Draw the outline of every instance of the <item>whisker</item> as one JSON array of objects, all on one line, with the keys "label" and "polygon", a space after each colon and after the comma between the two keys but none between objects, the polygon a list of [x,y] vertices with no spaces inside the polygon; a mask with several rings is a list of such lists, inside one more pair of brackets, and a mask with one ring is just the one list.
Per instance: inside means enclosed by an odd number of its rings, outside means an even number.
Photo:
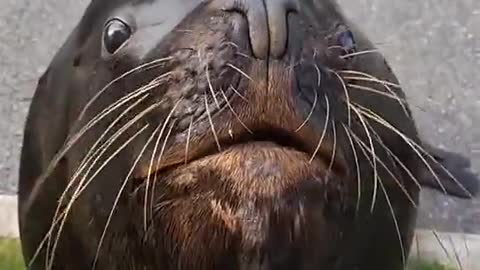
[{"label": "whisker", "polygon": [[[124,147],[118,149],[110,156],[107,159],[95,172],[87,181],[86,179],[88,174],[93,167],[97,162],[101,156],[105,153],[109,146],[130,127],[134,124],[144,116],[162,104],[160,103],[155,103],[144,110],[128,122],[113,135],[102,147],[105,146],[101,153],[97,157],[93,162],[89,169],[88,168],[87,174],[83,177],[78,186],[66,208],[67,213],[61,223],[59,231],[54,245],[55,248],[59,238],[65,222],[69,212],[72,206],[75,201],[86,188],[90,183],[113,158],[127,145],[121,145]],[[85,181],[87,183],[82,187],[82,186]]]},{"label": "whisker", "polygon": [[372,137],[371,136],[365,120],[357,109],[350,103],[346,104],[351,107],[351,108],[358,117],[362,125],[369,140],[369,142],[372,152],[373,162],[374,182],[374,187],[373,194],[372,203],[370,211],[373,212],[376,200],[378,185],[378,174],[377,170],[376,159],[373,157],[376,156]]},{"label": "whisker", "polygon": [[320,149],[322,143],[326,135],[326,131],[328,126],[328,123],[330,119],[330,106],[328,97],[325,94],[325,98],[327,110],[326,115],[325,122],[321,136],[316,148],[313,153],[311,159],[310,157],[309,163],[312,163],[316,155]]},{"label": "whisker", "polygon": [[[413,199],[410,194],[406,189],[401,183],[401,182],[397,177],[376,154],[372,154],[377,161],[387,172],[393,179],[400,188],[407,198],[412,204],[415,208],[419,208],[418,207],[417,203]],[[351,134],[357,142],[358,143],[367,151],[371,152],[371,151],[367,145],[352,131],[351,130]],[[364,152],[366,157],[368,157],[368,155]]]},{"label": "whisker", "polygon": [[425,159],[419,151],[421,151],[428,157],[441,166],[445,171],[457,184],[460,188],[464,189],[465,192],[471,196],[470,192],[464,188],[462,184],[446,169],[444,168],[442,164],[438,163],[432,156],[414,141],[406,136],[387,121],[377,114],[369,109],[357,104],[358,107],[361,108],[363,114],[381,124],[394,132],[402,138],[411,148],[422,161],[427,168],[432,174],[435,179],[445,194],[448,194],[446,190],[438,176],[433,170],[429,163]]},{"label": "whisker", "polygon": [[153,139],[155,135],[159,130],[161,125],[158,125],[156,129],[152,132],[152,134],[148,139],[144,146],[141,150],[124,180],[122,185],[115,199],[111,210],[108,217],[98,244],[95,257],[94,258],[92,269],[95,269],[101,247],[102,247],[105,236],[115,209],[129,179],[133,173],[136,166],[140,160],[143,154],[150,143]]},{"label": "whisker", "polygon": [[209,67],[207,63],[206,68],[206,76],[208,84],[209,87],[208,87],[211,93],[215,103],[216,103],[218,109],[222,108],[221,107],[218,101],[210,79],[209,70],[208,71]]},{"label": "whisker", "polygon": [[190,119],[190,121],[187,136],[185,154],[185,164],[184,162],[185,166],[188,162],[189,147],[190,141],[191,133],[193,122],[193,114]]},{"label": "whisker", "polygon": [[[53,246],[51,253],[50,262],[48,265],[47,269],[51,269],[54,260],[55,254],[56,249],[60,238],[60,236],[66,221],[69,213],[74,202],[78,197],[81,192],[76,193],[73,196],[73,197],[66,209],[66,212],[64,218],[63,218],[61,223],[55,240]],[[106,164],[130,143],[148,127],[148,124],[141,129],[137,132],[118,149],[101,167],[102,170],[105,164]],[[88,183],[92,179],[93,179],[93,177],[87,181]],[[83,189],[82,190],[86,187],[87,183]],[[81,187],[80,184],[79,187]]]},{"label": "whisker", "polygon": [[330,45],[332,46],[328,46],[327,49],[327,50],[336,49],[340,49],[344,50],[344,47],[340,45]]},{"label": "whisker", "polygon": [[405,100],[391,94],[389,94],[380,90],[369,87],[356,84],[352,83],[348,83],[347,85],[350,89],[357,90],[361,90],[366,91],[380,95],[393,99],[400,99],[401,101],[405,101]]},{"label": "whisker", "polygon": [[[402,108],[405,114],[409,117],[411,117],[408,109],[406,103],[406,99],[404,98],[400,98],[397,93],[396,93],[391,89],[389,85],[384,82],[378,82],[379,79],[375,77],[370,74],[358,71],[356,71],[355,74],[359,74],[362,76],[364,76],[373,80],[376,81],[384,86],[386,90],[390,93]],[[365,90],[365,88],[370,89],[374,90],[373,89],[369,87],[363,86],[364,88],[359,88],[362,86],[356,88],[360,90]],[[398,85],[398,88],[400,88],[400,85]],[[350,71],[353,72],[355,71]],[[355,85],[357,84],[352,84]]]},{"label": "whisker", "polygon": [[[402,262],[405,268],[406,262],[406,256],[404,250],[404,245],[401,236],[400,230],[396,216],[387,191],[385,187],[381,178],[379,176],[378,180],[378,184],[379,182],[382,191],[385,196],[385,198],[389,207],[389,209],[393,219],[402,254]],[[351,134],[356,140],[359,143],[360,149],[371,165],[373,168],[373,162],[372,160],[366,152],[366,151],[370,151],[369,147],[364,143],[351,131]],[[377,155],[373,156],[374,159],[378,159]],[[388,170],[387,166],[385,168]],[[406,193],[408,197],[408,193]],[[381,162],[380,158],[379,161]]]},{"label": "whisker", "polygon": [[[154,103],[130,120],[113,135],[112,136],[106,143],[104,143],[102,152],[97,157],[97,158],[90,167],[83,179],[82,180],[82,184],[89,172],[99,159],[114,142],[118,138],[129,128],[134,125],[134,124],[144,116],[155,109],[161,105],[161,103]],[[90,182],[103,168],[103,167],[107,165],[109,161],[114,158],[114,155],[111,155],[107,160],[108,162],[106,162],[90,177],[90,181],[88,181],[86,185],[79,191],[81,193],[87,186]]]},{"label": "whisker", "polygon": [[249,102],[247,98],[241,94],[238,90],[231,85],[230,84],[229,89],[230,89],[234,91],[238,96],[248,103]]},{"label": "whisker", "polygon": [[84,108],[77,119],[77,121],[81,119],[85,114],[88,109],[99,96],[101,95],[115,83],[124,78],[142,69],[147,70],[151,68],[154,68],[158,66],[157,64],[162,64],[167,61],[173,60],[173,57],[167,57],[165,58],[157,59],[138,66],[124,73],[113,80],[101,89],[96,95],[92,97],[88,103],[84,106]]},{"label": "whisker", "polygon": [[253,58],[248,55],[244,53],[238,51],[234,53],[240,56],[244,57],[248,59],[249,59]]},{"label": "whisker", "polygon": [[234,65],[230,63],[225,64],[235,70],[243,76],[252,82],[254,82],[254,80],[247,74],[239,68]]},{"label": "whisker", "polygon": [[[344,91],[347,104],[351,103],[350,102],[350,97],[348,92],[347,87],[344,80],[343,79],[337,72],[333,71],[332,71],[336,76],[339,80],[342,85],[342,87]],[[351,110],[350,106],[347,106],[347,121],[349,128],[351,125]]]},{"label": "whisker", "polygon": [[219,89],[221,94],[222,94],[225,101],[230,110],[234,115],[242,126],[251,134],[253,134],[253,133],[241,119],[237,113],[234,110],[229,101],[227,97],[222,89]]},{"label": "whisker", "polygon": [[[236,48],[237,49],[241,49],[239,45],[231,41],[226,41],[228,42],[224,42],[224,43],[232,46]],[[252,57],[246,54],[239,51],[237,51],[234,53],[244,57],[248,59],[251,59]]]},{"label": "whisker", "polygon": [[356,166],[357,182],[357,193],[358,191],[357,197],[356,212],[358,213],[360,205],[361,197],[361,176],[359,163],[358,156],[356,150],[356,148],[352,139],[352,135],[350,133],[349,129],[342,122],[342,125],[349,140],[352,150]]},{"label": "whisker", "polygon": [[374,112],[366,108],[362,108],[370,114],[373,119],[396,133],[412,148],[428,169],[432,174],[436,180],[439,184],[445,194],[448,194],[445,188],[441,182],[437,174],[433,170],[432,168],[421,154],[420,151],[424,154],[431,160],[441,168],[448,176],[452,178],[452,180],[471,198],[475,197],[461,184],[461,183],[456,177],[452,175],[450,171],[447,169],[439,162],[418,143],[414,141],[406,136],[387,121],[379,116]]},{"label": "whisker", "polygon": [[[379,143],[387,152],[390,158],[393,158],[396,162],[400,164],[400,165],[409,176],[414,182],[420,190],[422,189],[421,184],[420,186],[419,182],[412,173],[403,163],[383,142],[380,135],[376,132],[374,128],[367,122],[368,127],[375,136],[375,137]],[[391,171],[390,175],[395,178],[396,181],[399,186],[405,193],[410,199],[413,202],[413,201],[410,196],[398,179],[397,180]],[[416,203],[412,204],[416,207],[417,207]],[[396,167],[395,163],[394,164]]]},{"label": "whisker", "polygon": [[442,189],[445,194],[447,194],[445,187],[443,185],[437,175],[436,175],[431,167],[414,146],[415,143],[410,139],[406,137],[403,133],[399,131],[391,125],[388,121],[377,115],[372,111],[358,104],[356,105],[361,108],[363,111],[361,113],[383,125],[396,133],[415,151],[417,155],[424,163],[430,171],[434,176],[439,185]]},{"label": "whisker", "polygon": [[[344,76],[343,78],[346,80],[352,80],[365,81],[378,83],[386,85],[397,88],[401,88],[402,87],[398,84],[383,80],[376,78],[363,77],[355,76]],[[340,70],[339,73],[353,73],[353,71],[347,70]]]},{"label": "whisker", "polygon": [[[159,168],[168,140],[170,138],[171,134],[172,131],[177,121],[173,120],[167,133],[161,149],[160,154],[157,160],[157,168]],[[157,174],[155,174],[154,177],[154,182],[152,186],[151,199],[151,208],[153,208],[153,202],[155,191],[155,187],[156,187],[155,183],[157,182]],[[153,213],[153,209],[151,209],[152,214]],[[146,233],[147,231],[147,227],[145,231]],[[145,196],[145,200],[147,199]]]},{"label": "whisker", "polygon": [[222,42],[228,45],[232,46],[237,49],[240,49],[240,46],[234,42],[232,41],[224,41],[226,42]]},{"label": "whisker", "polygon": [[[27,262],[27,268],[30,269],[37,258],[39,256],[40,252],[46,243],[47,239],[49,239],[49,238],[53,232],[53,229],[55,228],[50,227],[50,228],[38,246],[29,262]],[[59,218],[61,218],[64,214],[65,213],[62,213]],[[45,266],[47,270],[48,269],[47,264]],[[48,255],[47,257],[47,262],[48,260]]]},{"label": "whisker", "polygon": [[306,118],[301,124],[295,131],[295,132],[299,132],[307,123],[310,119],[313,114],[314,111],[317,103],[318,97],[318,93],[317,91],[313,91],[315,92],[315,95],[313,103],[311,108]]},{"label": "whisker", "polygon": [[[56,219],[67,193],[75,183],[77,179],[81,172],[85,169],[87,165],[95,156],[103,148],[101,147],[95,151],[95,149],[101,141],[112,128],[131,110],[143,101],[149,95],[145,95],[137,101],[131,105],[123,112],[113,121],[96,141],[82,160],[80,164],[78,169],[74,172],[67,186],[58,201],[58,205],[53,218],[52,223],[52,227]],[[49,238],[48,247],[51,244]],[[87,173],[91,170],[91,166]],[[48,255],[48,249],[47,251],[47,257]]]},{"label": "whisker", "polygon": [[370,50],[365,50],[352,53],[346,54],[342,56],[339,57],[343,59],[351,57],[356,56],[367,54],[376,53],[380,51],[377,49],[372,49]]},{"label": "whisker", "polygon": [[337,138],[335,122],[336,121],[332,121],[332,125],[333,141],[332,157],[331,157],[329,165],[327,171],[327,175],[330,174],[331,170],[332,170],[334,161],[335,161],[337,146]]},{"label": "whisker", "polygon": [[391,202],[387,192],[381,179],[379,180],[380,186],[384,194],[392,216],[396,230],[397,235],[399,242],[400,247],[402,256],[402,260],[403,268],[407,267],[406,266],[406,256],[404,248],[404,244],[402,239],[399,225]]},{"label": "whisker", "polygon": [[[289,73],[294,71],[294,68],[298,66],[303,63],[305,62],[301,60],[298,61],[293,61],[295,62],[291,63],[286,67],[285,66],[285,71]],[[315,56],[312,57],[315,58]]]},{"label": "whisker", "polygon": [[94,158],[94,155],[98,153],[103,148],[96,149],[98,145],[113,127],[129,112],[135,107],[137,106],[149,96],[145,95],[130,106],[119,115],[105,130],[101,135],[90,148],[89,152],[85,155],[81,162],[79,167],[74,173],[72,178],[70,182],[74,181],[83,170],[90,160]]},{"label": "whisker", "polygon": [[[145,232],[147,229],[146,221],[147,217],[147,202],[148,192],[153,166],[153,161],[157,151],[159,143],[162,137],[166,127],[176,109],[180,103],[183,99],[184,98],[180,98],[174,105],[167,116],[163,123],[163,125],[159,123],[159,126],[162,126],[161,130],[155,143],[154,147],[150,161],[147,180],[146,179],[145,200],[144,204],[145,202],[144,208],[145,206],[144,219],[144,226]],[[158,165],[157,163],[157,167],[158,169]]]},{"label": "whisker", "polygon": [[[153,150],[151,157],[147,175],[145,191],[144,202],[144,221],[143,219],[144,232],[147,231],[147,204],[148,190],[150,183],[150,179],[152,174],[153,168],[153,163],[154,157],[156,153],[158,145],[163,133],[163,128],[162,131],[160,131],[155,144]],[[160,128],[163,124],[159,124],[157,128]],[[167,122],[168,121],[165,121],[163,127],[165,127]]]},{"label": "whisker", "polygon": [[[80,137],[87,131],[101,120],[117,109],[121,106],[135,98],[136,98],[146,93],[150,90],[160,85],[159,81],[146,85],[139,88],[125,96],[116,101],[103,110],[91,119],[80,131],[76,132],[68,142],[70,144],[75,143],[78,139]],[[156,78],[155,80],[166,77],[171,74],[168,73]]]},{"label": "whisker", "polygon": [[321,73],[321,71],[317,64],[314,64],[314,67],[317,73],[317,87],[320,87],[321,85],[322,78]]},{"label": "whisker", "polygon": [[[31,208],[35,198],[37,197],[41,187],[44,186],[45,182],[50,174],[51,174],[57,165],[64,156],[79,139],[89,130],[112,112],[121,106],[134,98],[139,96],[157,86],[154,85],[146,87],[147,88],[142,87],[134,91],[128,95],[120,99],[114,103],[98,114],[91,120],[81,129],[70,137],[60,149],[54,156],[50,162],[46,169],[37,179],[30,193],[29,197],[25,201],[23,209],[21,210],[24,215],[27,210]],[[164,75],[170,75],[168,73]]]},{"label": "whisker", "polygon": [[417,179],[413,174],[405,165],[387,146],[382,143],[381,144],[385,150],[389,153],[390,156],[394,158],[394,159],[402,168],[408,175],[413,181],[417,187],[418,187],[421,191],[422,187]]},{"label": "whisker", "polygon": [[212,132],[216,142],[219,152],[221,152],[221,146],[218,138],[216,132],[211,116],[211,115],[208,104],[207,95],[205,92],[204,96],[205,104],[205,108],[207,112],[208,117]]}]

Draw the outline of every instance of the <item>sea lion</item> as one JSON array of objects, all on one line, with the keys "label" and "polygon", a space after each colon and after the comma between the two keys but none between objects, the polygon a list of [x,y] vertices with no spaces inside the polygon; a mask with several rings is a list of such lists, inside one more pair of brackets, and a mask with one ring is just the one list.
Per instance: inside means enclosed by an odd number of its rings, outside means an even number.
[{"label": "sea lion", "polygon": [[412,239],[419,193],[426,165],[437,162],[424,150],[404,95],[394,74],[383,57],[360,31],[344,17],[334,0],[210,0],[92,0],[81,20],[60,49],[39,81],[27,118],[20,165],[19,202],[20,229],[23,252],[30,269],[324,269],[395,270],[403,268]]}]

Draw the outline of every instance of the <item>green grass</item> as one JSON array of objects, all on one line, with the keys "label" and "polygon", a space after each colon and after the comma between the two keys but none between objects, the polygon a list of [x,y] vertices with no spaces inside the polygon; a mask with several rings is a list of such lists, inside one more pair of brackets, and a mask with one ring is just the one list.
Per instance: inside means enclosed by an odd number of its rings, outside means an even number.
[{"label": "green grass", "polygon": [[410,262],[410,266],[409,266],[408,270],[455,270],[455,269],[441,264],[436,262],[424,261],[419,261],[421,260],[417,261]]},{"label": "green grass", "polygon": [[[24,264],[20,249],[20,245],[17,239],[12,239],[0,238],[0,270],[25,270]],[[423,261],[416,261],[410,263],[408,270],[454,270],[454,269],[442,265],[438,263],[434,263]]]},{"label": "green grass", "polygon": [[23,260],[20,249],[20,242],[16,239],[12,239],[0,238],[0,270],[24,270],[25,268]]}]

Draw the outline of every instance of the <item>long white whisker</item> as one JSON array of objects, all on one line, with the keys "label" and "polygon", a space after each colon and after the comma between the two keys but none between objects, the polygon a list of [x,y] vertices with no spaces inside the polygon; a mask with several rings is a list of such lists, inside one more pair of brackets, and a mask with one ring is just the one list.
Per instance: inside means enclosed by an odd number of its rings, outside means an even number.
[{"label": "long white whisker", "polygon": [[361,191],[362,193],[361,186],[361,176],[360,169],[357,152],[356,153],[356,148],[352,139],[352,135],[350,133],[348,128],[342,123],[342,125],[349,140],[350,144],[352,148],[353,156],[354,154],[354,159],[356,164],[357,184],[357,193],[358,191],[357,197],[357,201],[356,212],[358,213],[360,205],[361,197]]},{"label": "long white whisker", "polygon": [[112,208],[108,217],[98,244],[93,264],[92,269],[95,269],[101,247],[102,247],[103,243],[107,230],[109,226],[114,212],[120,198],[127,184],[129,179],[133,173],[136,166],[140,160],[143,154],[150,143],[153,139],[155,135],[159,130],[161,125],[158,125],[156,129],[153,131],[151,136],[150,136],[134,162],[130,170],[125,178],[121,187],[114,201]]},{"label": "long white whisker", "polygon": [[314,111],[317,104],[318,98],[318,93],[319,92],[315,91],[315,96],[314,101],[312,105],[311,109],[308,114],[306,118],[295,131],[296,132],[300,131],[307,123],[310,119],[313,114]]},{"label": "long white whisker", "polygon": [[[174,105],[167,116],[163,123],[163,124],[164,125],[160,124],[162,127],[158,137],[155,143],[153,151],[151,157],[149,166],[148,175],[146,182],[145,197],[145,202],[144,208],[145,206],[144,219],[144,229],[146,232],[147,228],[147,202],[148,192],[151,176],[152,175],[153,163],[159,143],[167,126],[168,123],[173,115],[173,114],[180,103],[183,99],[184,98],[180,98]],[[157,163],[157,167],[158,169],[158,165]]]},{"label": "long white whisker", "polygon": [[[446,190],[438,176],[433,170],[429,163],[425,159],[419,151],[422,151],[434,161],[436,162],[426,151],[415,142],[406,136],[401,132],[394,127],[387,121],[379,116],[374,112],[362,106],[357,104],[358,107],[362,109],[362,114],[363,114],[388,128],[394,132],[402,138],[412,149],[422,161],[432,174],[441,188],[445,194],[448,194]],[[459,186],[463,188],[464,187],[460,183],[456,178],[452,176],[452,180],[453,178]],[[470,194],[467,189],[463,190],[469,194]]]},{"label": "long white whisker", "polygon": [[219,152],[223,151],[221,149],[221,146],[217,135],[216,132],[211,116],[208,106],[208,102],[206,92],[204,95],[205,106],[205,110],[206,109],[209,121],[213,135],[215,139],[216,144],[219,151]]},{"label": "long white whisker", "polygon": [[30,209],[35,199],[40,191],[41,186],[43,186],[48,177],[53,171],[62,158],[70,149],[87,131],[98,123],[104,118],[122,105],[136,97],[137,97],[157,86],[158,85],[147,85],[149,86],[140,88],[126,96],[120,99],[116,102],[108,107],[96,116],[85,125],[80,131],[76,132],[74,136],[68,139],[62,147],[52,159],[44,172],[38,177],[36,182],[33,187],[27,200],[25,201],[24,206],[21,211],[21,215],[25,214],[28,209]]},{"label": "long white whisker", "polygon": [[253,80],[249,75],[244,72],[239,68],[230,63],[227,63],[227,67],[228,66],[240,73],[240,74],[252,82],[253,82]]},{"label": "long white whisker", "polygon": [[310,157],[309,163],[312,163],[315,158],[316,155],[320,149],[322,143],[326,135],[326,131],[330,120],[330,106],[329,101],[327,96],[325,94],[325,100],[327,109],[324,127],[323,128],[322,133],[316,148],[313,153],[311,159]]},{"label": "long white whisker", "polygon": [[[334,74],[339,80],[342,85],[343,90],[344,90],[346,101],[347,104],[350,104],[350,97],[348,92],[347,87],[344,80],[343,79],[337,72],[333,71]],[[347,121],[349,128],[351,125],[351,107],[347,105]]]},{"label": "long white whisker", "polygon": [[[76,191],[71,201],[68,205],[66,209],[66,213],[60,225],[58,233],[52,249],[51,257],[47,269],[51,269],[54,260],[56,248],[59,241],[60,236],[66,221],[71,208],[73,204],[76,200],[81,192],[80,190],[77,195]],[[106,164],[130,143],[148,127],[148,125],[145,125],[144,127],[137,132],[118,149],[104,164],[105,165]],[[97,175],[95,174],[88,182],[82,190],[85,189],[88,184],[93,178],[93,177]],[[103,166],[99,169],[103,169],[104,166]],[[81,187],[79,184],[79,188]]]},{"label": "long white whisker", "polygon": [[372,137],[371,136],[368,128],[366,122],[358,110],[350,103],[346,105],[351,106],[351,107],[354,112],[358,116],[361,123],[364,129],[369,140],[369,143],[371,148],[371,152],[373,160],[374,183],[373,197],[372,200],[371,208],[371,212],[373,212],[376,200],[378,185],[378,174],[377,170],[376,159],[373,157],[376,156]]}]

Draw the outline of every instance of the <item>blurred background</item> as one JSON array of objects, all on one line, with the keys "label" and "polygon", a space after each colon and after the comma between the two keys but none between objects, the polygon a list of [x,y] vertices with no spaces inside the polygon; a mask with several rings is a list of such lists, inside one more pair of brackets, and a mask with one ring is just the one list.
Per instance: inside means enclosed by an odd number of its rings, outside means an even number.
[{"label": "blurred background", "polygon": [[[480,67],[480,0],[339,0],[346,14],[359,25],[386,56],[400,80],[406,92],[422,136],[433,145],[452,153],[457,153],[458,162],[470,162],[474,173],[480,173]],[[18,162],[24,123],[29,104],[39,76],[43,73],[52,57],[79,19],[88,3],[88,0],[43,0],[39,1],[23,0],[0,0],[0,146],[0,194],[16,194]],[[418,223],[419,227],[455,232],[480,233],[480,199],[468,201],[446,197],[438,192],[425,189],[422,193],[421,209]]]}]

